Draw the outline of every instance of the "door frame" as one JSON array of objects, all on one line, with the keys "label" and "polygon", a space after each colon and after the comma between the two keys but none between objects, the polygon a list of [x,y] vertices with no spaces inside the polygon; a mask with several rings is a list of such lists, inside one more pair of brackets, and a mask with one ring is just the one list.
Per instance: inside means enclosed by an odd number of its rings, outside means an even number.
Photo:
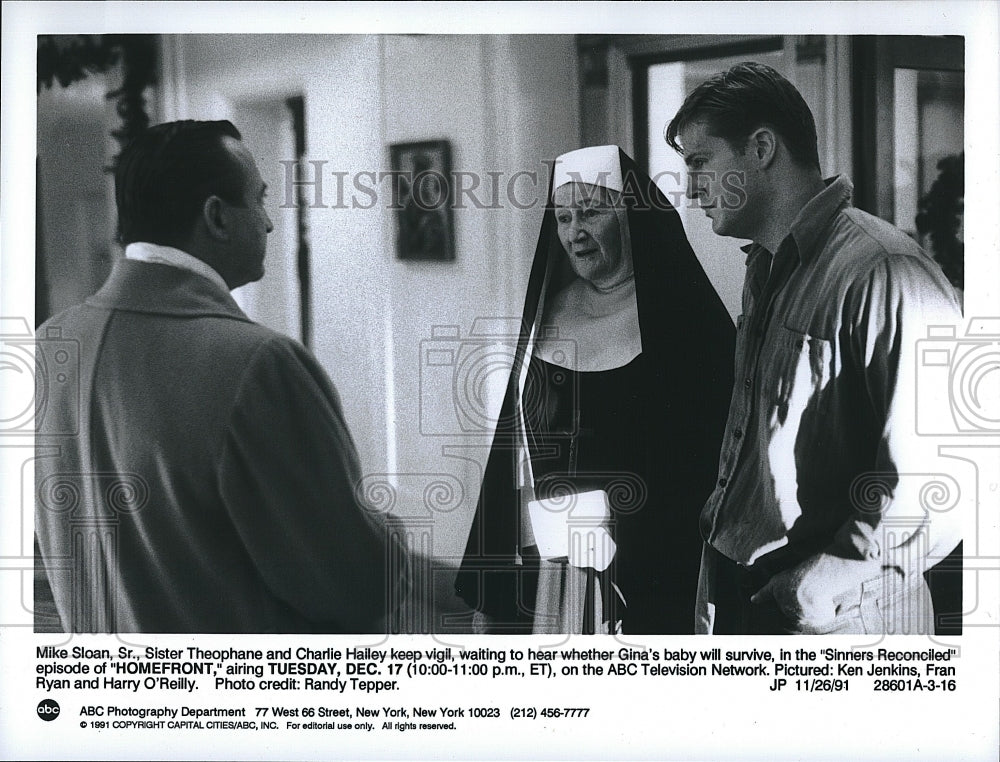
[{"label": "door frame", "polygon": [[895,222],[895,190],[894,173],[895,165],[893,125],[894,105],[894,69],[899,68],[965,72],[965,39],[959,36],[926,36],[900,35],[896,36],[858,36],[852,38],[852,66],[854,167],[853,172],[855,206],[890,222]]}]

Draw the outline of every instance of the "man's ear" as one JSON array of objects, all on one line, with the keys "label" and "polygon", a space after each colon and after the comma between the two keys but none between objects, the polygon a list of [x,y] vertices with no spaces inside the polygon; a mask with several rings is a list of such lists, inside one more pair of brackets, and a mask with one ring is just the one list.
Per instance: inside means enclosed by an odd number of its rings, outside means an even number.
[{"label": "man's ear", "polygon": [[778,145],[777,140],[777,136],[773,129],[764,125],[753,132],[749,139],[749,148],[752,150],[760,168],[765,169],[769,168],[776,158]]},{"label": "man's ear", "polygon": [[202,209],[202,219],[209,237],[219,241],[228,241],[230,236],[229,223],[227,217],[225,204],[218,196],[212,195],[204,201]]}]

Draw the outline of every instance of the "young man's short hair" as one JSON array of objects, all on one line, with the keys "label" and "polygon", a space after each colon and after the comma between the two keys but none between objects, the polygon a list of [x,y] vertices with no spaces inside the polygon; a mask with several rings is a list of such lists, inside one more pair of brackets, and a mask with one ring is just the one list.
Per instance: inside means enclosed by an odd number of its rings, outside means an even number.
[{"label": "young man's short hair", "polygon": [[816,126],[812,113],[797,89],[774,68],[755,62],[744,62],[711,77],[690,93],[664,132],[665,141],[678,152],[683,154],[683,148],[677,141],[678,132],[691,123],[703,121],[709,133],[724,139],[738,152],[744,151],[749,137],[758,127],[769,126],[780,135],[794,160],[801,165],[819,169]]}]

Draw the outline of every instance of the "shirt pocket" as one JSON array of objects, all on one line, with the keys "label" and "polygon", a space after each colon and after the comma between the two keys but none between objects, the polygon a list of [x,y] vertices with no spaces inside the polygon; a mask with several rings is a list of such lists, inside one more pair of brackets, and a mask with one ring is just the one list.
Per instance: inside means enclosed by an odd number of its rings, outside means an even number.
[{"label": "shirt pocket", "polygon": [[827,413],[831,396],[829,387],[832,375],[833,361],[833,349],[830,341],[782,326],[775,336],[769,337],[766,353],[766,366],[763,376],[765,387],[762,391],[767,396],[769,423],[771,430],[790,428],[797,431],[806,417],[814,419]]}]

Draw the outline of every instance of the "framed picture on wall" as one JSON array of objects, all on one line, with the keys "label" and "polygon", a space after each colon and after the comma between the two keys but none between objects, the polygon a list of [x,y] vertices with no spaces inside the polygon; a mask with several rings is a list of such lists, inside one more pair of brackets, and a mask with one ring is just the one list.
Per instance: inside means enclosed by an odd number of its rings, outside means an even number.
[{"label": "framed picture on wall", "polygon": [[452,213],[453,203],[450,146],[446,139],[422,142],[390,145],[391,168],[398,178],[393,184],[394,202],[397,218],[397,257],[403,260],[430,261],[452,261],[455,257]]}]

